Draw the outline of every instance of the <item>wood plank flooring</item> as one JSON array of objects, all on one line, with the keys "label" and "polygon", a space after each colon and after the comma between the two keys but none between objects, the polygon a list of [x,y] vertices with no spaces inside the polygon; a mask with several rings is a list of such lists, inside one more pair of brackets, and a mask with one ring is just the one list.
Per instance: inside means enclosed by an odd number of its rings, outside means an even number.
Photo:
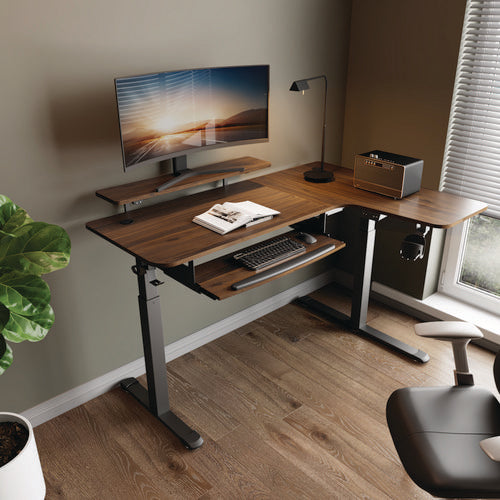
[{"label": "wood plank flooring", "polygon": [[[117,388],[36,428],[35,432],[47,486],[47,499],[255,499],[427,499],[431,497],[411,482],[399,462],[385,420],[385,404],[392,391],[406,385],[443,385],[452,383],[453,362],[450,345],[416,337],[413,332],[415,319],[377,303],[370,303],[369,324],[429,353],[432,359],[424,365],[410,361],[374,343],[320,319],[294,304],[288,305],[168,364],[167,368],[172,409],[203,436],[206,443],[196,451],[186,450],[168,430],[128,395]],[[493,354],[471,345],[469,363],[478,384],[494,389],[492,370]],[[313,295],[345,312],[349,309],[350,299],[330,286]]]}]

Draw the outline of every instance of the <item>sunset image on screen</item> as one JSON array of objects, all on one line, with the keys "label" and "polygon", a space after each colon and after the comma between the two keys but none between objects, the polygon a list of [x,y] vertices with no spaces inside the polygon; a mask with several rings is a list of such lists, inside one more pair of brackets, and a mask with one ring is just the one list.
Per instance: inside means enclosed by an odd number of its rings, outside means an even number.
[{"label": "sunset image on screen", "polygon": [[159,73],[116,80],[117,99],[125,167],[163,157],[168,157],[190,149],[241,141],[268,139],[268,102],[269,66],[247,66],[243,67],[213,68]]}]

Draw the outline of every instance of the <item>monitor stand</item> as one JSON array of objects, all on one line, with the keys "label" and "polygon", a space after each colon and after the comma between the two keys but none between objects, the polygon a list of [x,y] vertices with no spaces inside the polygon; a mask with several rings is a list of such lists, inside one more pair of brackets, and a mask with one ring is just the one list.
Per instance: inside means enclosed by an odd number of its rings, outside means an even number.
[{"label": "monitor stand", "polygon": [[245,167],[223,168],[218,169],[216,168],[205,169],[201,168],[194,170],[187,168],[187,158],[185,154],[181,156],[172,159],[173,171],[174,178],[164,183],[156,188],[155,191],[158,192],[170,187],[187,178],[199,175],[210,174],[233,172],[239,171],[243,172]]}]

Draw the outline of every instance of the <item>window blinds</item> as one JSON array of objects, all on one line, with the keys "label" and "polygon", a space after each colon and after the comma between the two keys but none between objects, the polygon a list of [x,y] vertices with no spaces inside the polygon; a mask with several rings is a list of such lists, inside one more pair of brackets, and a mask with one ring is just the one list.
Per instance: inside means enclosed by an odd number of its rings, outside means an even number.
[{"label": "window blinds", "polygon": [[500,0],[468,0],[467,4],[447,139],[441,188],[446,191],[488,203],[489,207],[486,214],[500,219]]}]

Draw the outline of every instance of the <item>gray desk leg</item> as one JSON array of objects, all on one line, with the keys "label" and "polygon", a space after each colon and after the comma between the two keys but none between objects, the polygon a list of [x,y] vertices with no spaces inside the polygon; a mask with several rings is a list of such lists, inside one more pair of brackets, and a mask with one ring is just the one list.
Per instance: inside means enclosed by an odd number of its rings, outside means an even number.
[{"label": "gray desk leg", "polygon": [[171,411],[169,401],[164,344],[160,299],[157,290],[157,286],[162,283],[156,279],[155,268],[141,262],[137,260],[137,264],[133,269],[137,276],[139,289],[139,305],[148,390],[144,388],[135,378],[129,378],[121,381],[121,387],[129,393],[170,429],[182,442],[187,448],[194,449],[199,447],[203,444],[203,440],[198,433],[188,426]]},{"label": "gray desk leg", "polygon": [[428,354],[418,349],[408,345],[382,332],[367,325],[367,314],[370,290],[373,258],[376,231],[375,224],[378,218],[370,214],[363,214],[360,220],[360,245],[355,251],[357,259],[354,265],[355,269],[354,273],[353,292],[350,317],[308,296],[300,298],[297,301],[300,305],[317,313],[331,321],[342,323],[355,333],[361,334],[382,344],[416,361],[424,363],[430,359]]}]

